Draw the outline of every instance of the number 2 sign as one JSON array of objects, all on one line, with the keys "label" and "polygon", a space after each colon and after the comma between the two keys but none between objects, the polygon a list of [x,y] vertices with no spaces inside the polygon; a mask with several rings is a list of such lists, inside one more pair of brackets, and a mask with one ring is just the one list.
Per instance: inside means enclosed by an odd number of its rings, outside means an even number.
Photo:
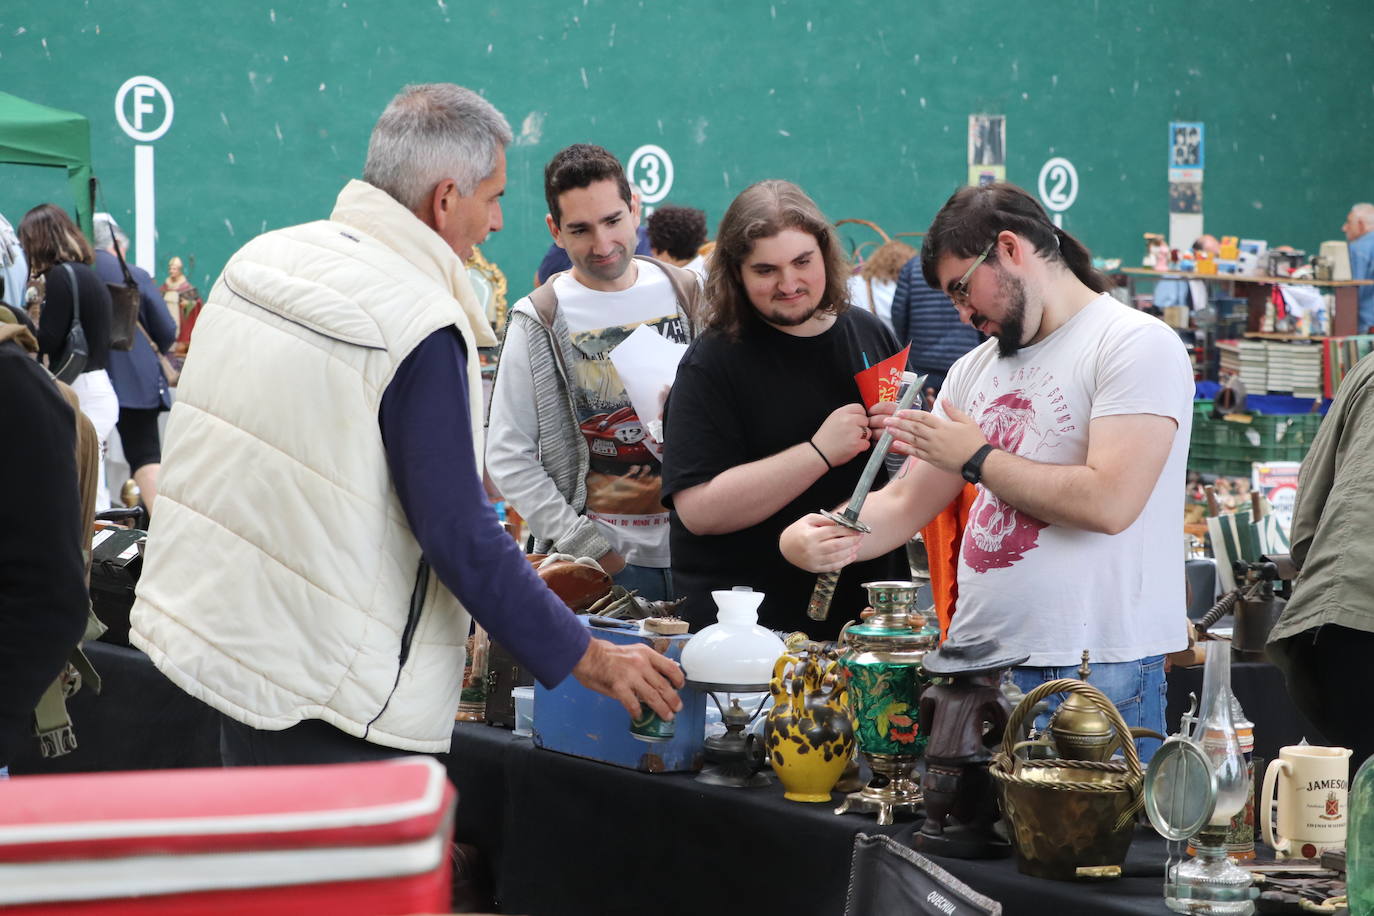
[{"label": "number 2 sign", "polygon": [[1069,160],[1061,157],[1056,157],[1047,161],[1040,171],[1038,185],[1039,194],[1044,206],[1055,214],[1054,221],[1057,226],[1062,225],[1062,214],[1075,202],[1078,192],[1078,176],[1075,168]]}]

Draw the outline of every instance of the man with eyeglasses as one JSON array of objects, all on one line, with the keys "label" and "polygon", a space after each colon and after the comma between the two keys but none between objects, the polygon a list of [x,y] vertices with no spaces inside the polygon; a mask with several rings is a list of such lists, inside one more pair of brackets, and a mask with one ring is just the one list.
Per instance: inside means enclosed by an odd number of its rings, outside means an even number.
[{"label": "man with eyeglasses", "polygon": [[923,273],[929,285],[947,290],[964,321],[991,337],[952,366],[939,403],[931,413],[905,411],[888,421],[898,451],[915,457],[899,478],[865,502],[861,519],[873,529],[866,537],[812,514],[791,525],[780,538],[783,552],[793,563],[820,573],[898,546],[931,521],[969,482],[978,488],[960,546],[957,604],[950,635],[994,635],[1007,650],[1031,656],[1013,675],[1023,691],[1057,677],[1073,677],[1084,648],[1092,654],[1092,682],[1118,706],[1127,724],[1164,732],[1164,654],[1186,647],[1188,639],[1178,513],[1189,439],[1193,378],[1186,350],[1165,324],[1114,300],[1083,244],[1053,224],[1033,197],[1013,185],[999,183],[957,191],[935,217],[922,248]]}]

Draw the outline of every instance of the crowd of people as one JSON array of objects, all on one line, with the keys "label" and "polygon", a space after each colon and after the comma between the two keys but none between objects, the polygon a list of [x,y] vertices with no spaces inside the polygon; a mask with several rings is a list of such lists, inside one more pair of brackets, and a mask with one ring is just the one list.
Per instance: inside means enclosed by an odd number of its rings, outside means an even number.
[{"label": "crowd of people", "polygon": [[[555,153],[543,172],[551,247],[504,329],[492,329],[462,266],[479,243],[502,228],[510,125],[491,104],[462,86],[408,86],[385,109],[372,133],[361,178],[343,186],[327,219],[265,233],[233,255],[202,309],[179,266],[160,290],[136,267],[141,333],[129,351],[109,349],[110,284],[124,281],[123,234],[108,215],[97,220],[95,251],[61,208],[46,204],[25,215],[16,233],[40,309],[9,308],[18,331],[0,335],[0,366],[33,390],[34,442],[65,457],[42,474],[74,479],[72,416],[21,341],[72,387],[101,447],[116,427],[152,519],[132,620],[131,639],[174,684],[222,713],[221,754],[226,764],[329,762],[448,750],[470,621],[475,618],[546,687],[572,677],[637,714],[646,706],[668,719],[680,708],[681,670],[651,649],[594,639],[543,583],[495,517],[483,475],[528,524],[532,550],[588,557],[643,599],[685,598],[680,611],[697,628],[715,619],[711,590],[748,585],[764,593],[763,624],[832,639],[848,614],[819,625],[804,616],[816,572],[840,571],[839,602],[851,612],[863,606],[861,582],[910,576],[904,545],[966,492],[953,635],[993,636],[1031,659],[1015,673],[1023,688],[1072,673],[1084,648],[1092,652],[1093,678],[1133,726],[1164,730],[1164,656],[1188,645],[1178,526],[1194,386],[1186,350],[1169,327],[1114,300],[1082,243],[1052,222],[1034,197],[1007,182],[959,189],[935,215],[920,250],[885,244],[855,274],[834,226],[800,186],[777,179],[752,184],[729,205],[708,247],[706,214],[690,207],[660,207],[647,220],[618,160],[603,147],[577,143]],[[77,633],[80,577],[75,482],[52,527],[46,595],[0,592],[0,609],[42,602],[72,610],[25,648],[23,691],[0,684],[10,744],[33,686],[52,680]],[[686,348],[658,418],[639,417],[609,354],[640,326]],[[928,377],[928,411],[862,402],[853,376],[911,343],[909,366]],[[883,431],[903,460],[862,508],[868,535],[835,525],[817,510],[841,507]],[[196,345],[171,399],[166,360],[193,319]],[[485,410],[477,350],[501,345],[489,411]],[[159,414],[171,407],[164,450],[157,433]],[[228,490],[225,468],[253,468]]]}]

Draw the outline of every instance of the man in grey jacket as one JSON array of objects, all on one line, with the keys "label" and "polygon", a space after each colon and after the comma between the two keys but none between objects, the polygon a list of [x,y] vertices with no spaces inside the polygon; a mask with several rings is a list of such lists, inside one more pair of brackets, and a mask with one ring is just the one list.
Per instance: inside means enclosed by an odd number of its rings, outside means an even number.
[{"label": "man in grey jacket", "polygon": [[1368,662],[1374,649],[1374,519],[1369,509],[1374,499],[1374,354],[1364,357],[1347,373],[1302,466],[1291,526],[1291,556],[1300,571],[1293,594],[1271,634],[1268,646],[1270,657],[1285,670],[1288,689],[1295,703],[1327,741],[1352,749],[1351,773],[1374,752],[1374,736],[1368,728],[1367,702],[1374,679]]},{"label": "man in grey jacket", "polygon": [[617,159],[601,147],[578,143],[559,152],[545,169],[546,221],[555,243],[567,252],[572,265],[516,304],[503,346],[491,404],[486,459],[491,480],[530,526],[536,552],[559,552],[595,558],[617,583],[650,600],[673,598],[668,547],[668,515],[660,500],[661,466],[658,448],[635,413],[609,353],[642,323],[673,340],[686,343],[691,333],[690,313],[699,287],[690,272],[633,254],[641,211]]}]

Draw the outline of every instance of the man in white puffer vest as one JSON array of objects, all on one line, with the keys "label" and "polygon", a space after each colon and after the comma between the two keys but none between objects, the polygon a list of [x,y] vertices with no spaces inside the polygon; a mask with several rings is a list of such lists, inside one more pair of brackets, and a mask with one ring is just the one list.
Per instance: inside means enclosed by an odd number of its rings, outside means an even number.
[{"label": "man in white puffer vest", "polygon": [[226,764],[319,763],[448,750],[458,700],[470,612],[548,687],[570,675],[637,713],[641,701],[668,718],[680,707],[677,665],[644,646],[621,647],[590,637],[500,528],[482,487],[483,422],[477,347],[496,344],[462,266],[474,246],[500,227],[510,129],[501,113],[475,93],[449,83],[409,86],[391,102],[372,133],[363,180],[346,184],[329,219],[274,231],[250,242],[230,260],[202,310],[167,429],[162,483],[132,617],[132,639],[177,686],[223,713],[220,747]]}]

